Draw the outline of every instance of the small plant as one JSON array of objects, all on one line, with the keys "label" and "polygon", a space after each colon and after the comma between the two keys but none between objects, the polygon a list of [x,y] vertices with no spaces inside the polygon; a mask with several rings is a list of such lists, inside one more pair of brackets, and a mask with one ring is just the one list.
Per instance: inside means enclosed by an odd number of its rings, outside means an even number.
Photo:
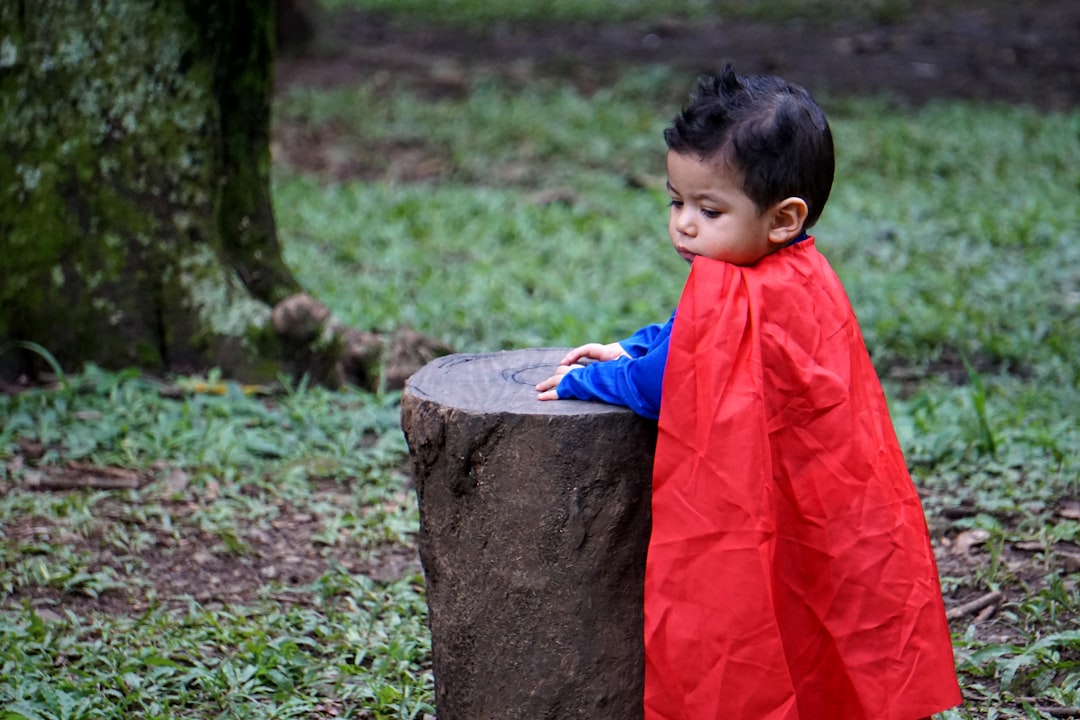
[{"label": "small plant", "polygon": [[982,452],[986,453],[992,457],[996,455],[998,443],[993,431],[990,426],[987,413],[987,393],[981,375],[975,370],[966,357],[962,357],[963,363],[971,385],[971,399],[978,425],[978,435],[977,448]]}]

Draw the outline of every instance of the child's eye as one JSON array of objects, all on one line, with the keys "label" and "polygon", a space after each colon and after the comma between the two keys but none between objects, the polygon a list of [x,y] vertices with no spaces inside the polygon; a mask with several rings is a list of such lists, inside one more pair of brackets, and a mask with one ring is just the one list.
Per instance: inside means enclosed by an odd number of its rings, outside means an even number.
[{"label": "child's eye", "polygon": [[714,219],[720,216],[722,214],[718,211],[706,209],[702,209],[701,212],[703,216],[709,219]]},{"label": "child's eye", "polygon": [[671,208],[681,208],[684,204],[682,200],[672,198],[669,203]]}]

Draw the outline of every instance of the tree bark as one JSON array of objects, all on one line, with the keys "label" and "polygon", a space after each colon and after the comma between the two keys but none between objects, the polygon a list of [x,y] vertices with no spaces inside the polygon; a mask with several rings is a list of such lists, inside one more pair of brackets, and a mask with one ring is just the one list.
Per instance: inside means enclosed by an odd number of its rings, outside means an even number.
[{"label": "tree bark", "polygon": [[421,519],[419,541],[430,612],[437,708],[439,720],[626,719],[641,718],[644,664],[642,595],[650,519],[651,469],[657,426],[620,407],[575,401],[539,402],[532,385],[548,376],[566,350],[532,349],[480,355],[450,355],[430,363],[407,382],[402,401],[402,422],[411,452]]},{"label": "tree bark", "polygon": [[[218,98],[227,61],[213,54],[204,35],[209,29],[214,37],[239,23],[229,16],[241,3],[210,3],[198,23],[179,0],[149,6],[134,2],[76,2],[72,0],[20,0],[0,5],[0,127],[8,163],[0,164],[0,235],[5,261],[0,267],[0,338],[34,341],[48,349],[66,369],[88,360],[110,367],[137,366],[160,371],[214,364],[236,372],[258,355],[243,352],[243,336],[267,317],[270,309],[251,299],[227,260],[239,254],[229,249],[221,228],[235,213],[265,224],[265,208],[249,201],[246,207],[224,211],[224,198],[243,194],[228,185],[252,180],[237,173],[241,148],[228,148],[227,124]],[[258,37],[271,20],[266,10],[250,22],[246,32]],[[300,290],[286,273],[274,273],[286,282],[279,295]],[[270,265],[281,264],[273,245],[265,252]],[[238,92],[250,92],[257,81],[239,85]],[[262,226],[259,233],[272,237],[272,227]],[[249,158],[257,178],[258,159]],[[256,77],[267,71],[252,67]]]},{"label": "tree bark", "polygon": [[[199,372],[214,366],[230,377],[253,381],[273,380],[286,366],[332,385],[348,380],[373,387],[378,381],[384,338],[346,331],[306,295],[283,261],[277,239],[269,189],[269,144],[275,4],[252,0],[169,0],[149,4],[126,0],[10,0],[0,4],[0,208],[0,376],[7,378],[45,365],[31,352],[15,352],[12,347],[42,346],[67,370],[89,361],[108,368],[138,367],[153,371]],[[270,322],[272,309],[289,298],[302,299],[323,322],[314,334]]]}]

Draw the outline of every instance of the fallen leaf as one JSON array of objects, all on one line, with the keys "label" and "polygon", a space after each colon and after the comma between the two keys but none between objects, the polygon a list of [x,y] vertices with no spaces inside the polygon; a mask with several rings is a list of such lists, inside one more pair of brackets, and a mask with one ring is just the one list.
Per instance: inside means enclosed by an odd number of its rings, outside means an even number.
[{"label": "fallen leaf", "polygon": [[988,541],[990,537],[990,532],[980,529],[973,529],[962,532],[953,540],[952,547],[952,553],[960,555],[966,555],[970,554],[971,549]]},{"label": "fallen leaf", "polygon": [[1069,519],[1080,520],[1080,501],[1070,499],[1063,501],[1057,510],[1057,514],[1061,517]]},{"label": "fallen leaf", "polygon": [[1022,541],[1011,544],[1013,548],[1020,551],[1031,552],[1037,552],[1045,550],[1045,544],[1038,541]]}]

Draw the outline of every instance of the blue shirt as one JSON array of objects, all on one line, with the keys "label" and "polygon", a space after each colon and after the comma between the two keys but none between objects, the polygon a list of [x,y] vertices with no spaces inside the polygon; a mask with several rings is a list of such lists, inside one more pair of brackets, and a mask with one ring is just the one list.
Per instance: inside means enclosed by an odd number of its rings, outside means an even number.
[{"label": "blue shirt", "polygon": [[594,362],[581,368],[577,368],[564,375],[557,387],[558,398],[591,400],[626,406],[639,415],[652,419],[658,419],[660,410],[661,389],[674,316],[674,312],[666,323],[645,326],[619,343],[630,356],[603,362]]}]

